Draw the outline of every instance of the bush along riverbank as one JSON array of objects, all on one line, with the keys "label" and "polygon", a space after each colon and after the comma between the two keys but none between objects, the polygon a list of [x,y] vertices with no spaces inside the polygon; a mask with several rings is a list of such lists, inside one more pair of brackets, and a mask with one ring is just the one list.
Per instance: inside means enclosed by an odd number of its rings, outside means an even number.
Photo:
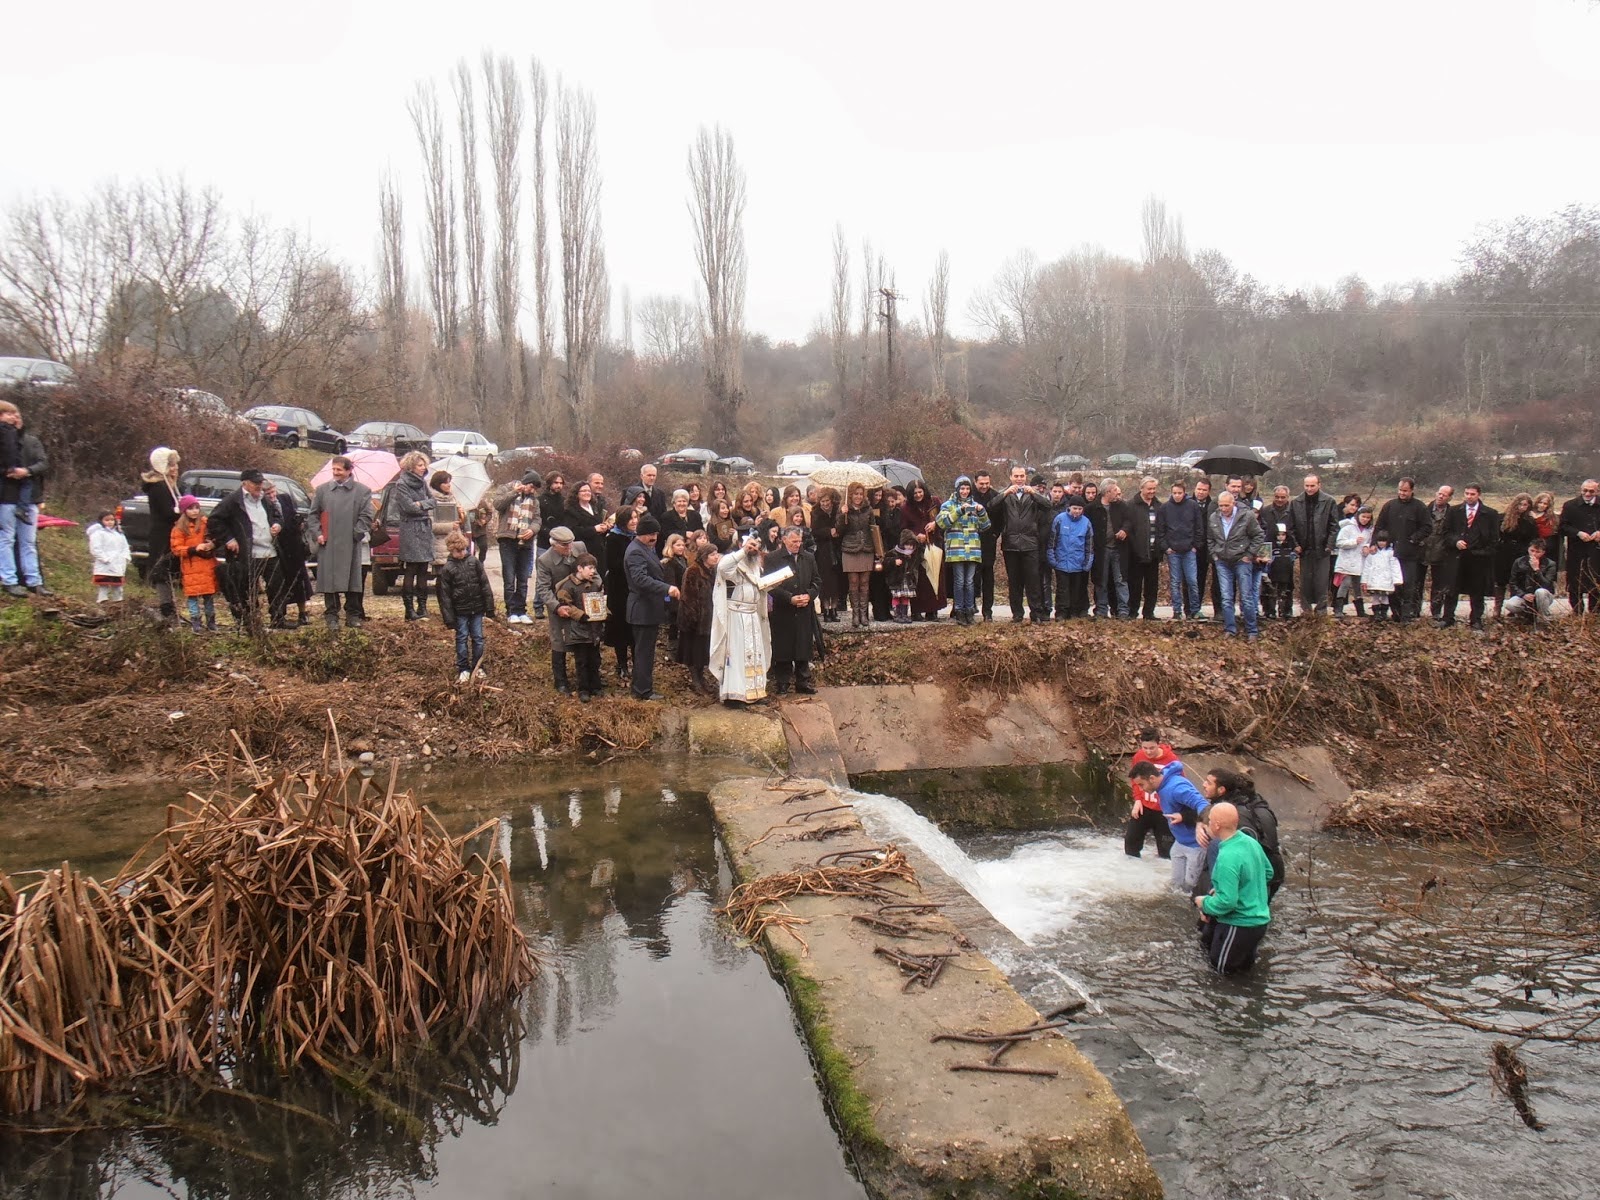
[{"label": "bush along riverbank", "polygon": [[[1414,832],[1451,833],[1464,827],[1537,828],[1578,820],[1600,781],[1591,748],[1600,734],[1597,628],[1576,620],[1539,633],[1499,626],[1481,638],[1450,631],[1304,619],[1270,626],[1256,645],[1222,637],[1215,627],[1087,621],[1047,626],[919,626],[912,630],[834,635],[817,675],[824,686],[939,683],[958,695],[999,694],[1042,681],[1056,687],[1086,741],[1108,750],[1123,748],[1141,723],[1178,727],[1216,748],[1270,755],[1286,747],[1322,745],[1358,794],[1332,822],[1389,832],[1398,801],[1412,812]],[[69,599],[17,602],[0,611],[0,650],[7,667],[0,707],[9,728],[8,752],[0,761],[0,791],[53,789],[156,777],[205,781],[241,743],[254,759],[289,768],[321,761],[331,712],[347,750],[389,760],[505,762],[551,755],[598,759],[656,748],[675,710],[713,704],[690,689],[685,671],[663,664],[656,675],[667,705],[635,703],[607,666],[609,692],[590,705],[553,694],[545,629],[493,627],[484,685],[455,685],[451,639],[436,622],[378,618],[356,631],[310,627],[258,637],[200,636],[158,628],[142,609],[118,616]],[[1420,781],[1437,794],[1444,779],[1449,804],[1415,800]]]}]

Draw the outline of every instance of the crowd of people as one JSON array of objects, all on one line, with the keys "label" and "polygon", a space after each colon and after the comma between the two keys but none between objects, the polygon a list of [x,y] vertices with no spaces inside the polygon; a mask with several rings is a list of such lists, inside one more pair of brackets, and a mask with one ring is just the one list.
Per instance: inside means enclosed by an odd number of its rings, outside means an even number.
[{"label": "crowd of people", "polygon": [[[396,556],[406,618],[425,619],[431,595],[458,636],[458,675],[468,680],[482,668],[482,621],[497,612],[484,561],[495,546],[506,624],[548,623],[556,689],[589,698],[606,686],[600,657],[611,651],[613,676],[640,698],[653,697],[655,649],[663,637],[695,689],[738,702],[811,689],[824,627],[938,621],[947,612],[959,625],[994,620],[997,581],[1004,580],[1012,623],[1093,618],[1155,619],[1164,570],[1172,620],[1219,620],[1226,634],[1257,638],[1262,620],[1328,612],[1453,626],[1463,597],[1470,627],[1481,630],[1491,601],[1496,618],[1549,622],[1563,569],[1571,612],[1600,607],[1600,485],[1591,479],[1563,504],[1551,492],[1515,495],[1502,514],[1484,502],[1481,487],[1443,485],[1427,503],[1407,478],[1380,504],[1354,493],[1337,500],[1307,474],[1298,493],[1234,475],[1216,493],[1208,476],[1162,486],[1147,476],[1129,497],[1115,478],[1047,480],[1014,466],[1000,487],[987,469],[957,477],[942,500],[921,478],[901,486],[694,482],[668,492],[649,463],[613,502],[602,472],[572,479],[530,471],[467,505],[457,504],[450,477],[417,452],[401,459],[399,476],[378,494],[355,478],[350,459],[336,456],[305,513],[260,470],[242,471],[240,487],[206,514],[196,498],[180,494],[178,453],[158,446],[141,481],[150,511],[150,579],[164,619],[177,622],[179,588],[194,631],[215,629],[217,594],[242,627],[275,626],[308,623],[311,596],[323,595],[325,624],[359,626],[375,548]],[[0,401],[0,584],[9,595],[48,594],[39,567],[33,528],[49,464],[14,404]],[[118,599],[130,556],[111,513],[90,530],[93,569],[101,600]]]}]

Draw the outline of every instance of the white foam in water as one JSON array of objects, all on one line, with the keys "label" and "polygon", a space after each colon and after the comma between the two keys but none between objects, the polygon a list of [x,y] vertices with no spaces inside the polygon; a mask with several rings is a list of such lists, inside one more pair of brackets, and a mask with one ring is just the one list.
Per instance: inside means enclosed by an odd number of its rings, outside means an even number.
[{"label": "white foam in water", "polygon": [[976,860],[933,823],[896,798],[881,795],[853,792],[846,794],[867,829],[880,840],[911,843],[962,886],[998,920],[1023,941],[1032,945],[1069,927],[1080,914],[1106,898],[1123,895],[1159,896],[1166,887],[1168,871],[1166,862],[1131,858],[1123,853],[1120,837],[1098,834],[1045,838],[1020,846],[1004,859]]}]

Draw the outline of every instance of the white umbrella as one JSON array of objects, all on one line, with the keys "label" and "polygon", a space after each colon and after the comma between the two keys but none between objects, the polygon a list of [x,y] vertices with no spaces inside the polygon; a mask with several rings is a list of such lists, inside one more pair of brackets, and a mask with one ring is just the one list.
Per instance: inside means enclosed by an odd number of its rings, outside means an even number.
[{"label": "white umbrella", "polygon": [[429,474],[442,470],[450,474],[452,478],[452,490],[463,510],[474,508],[492,484],[484,465],[480,462],[460,455],[451,455],[432,462],[429,468]]},{"label": "white umbrella", "polygon": [[831,462],[810,473],[810,481],[818,486],[845,488],[852,484],[859,483],[870,489],[885,486],[888,481],[884,475],[866,463],[860,462]]}]

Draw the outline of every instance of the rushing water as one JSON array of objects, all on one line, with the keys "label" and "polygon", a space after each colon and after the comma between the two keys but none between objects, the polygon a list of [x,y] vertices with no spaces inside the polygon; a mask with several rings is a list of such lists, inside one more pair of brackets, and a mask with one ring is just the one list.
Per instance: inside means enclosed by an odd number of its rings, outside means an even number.
[{"label": "rushing water", "polygon": [[[1275,902],[1274,925],[1254,972],[1222,979],[1210,972],[1195,946],[1193,910],[1168,890],[1165,862],[1127,859],[1118,837],[1082,830],[951,838],[898,800],[863,795],[856,807],[877,837],[913,843],[967,888],[1018,940],[986,948],[1026,991],[1028,979],[1066,982],[1093,1000],[1096,1017],[1075,1039],[1114,1081],[1173,1196],[1189,1200],[1284,1197],[1296,1200],[1592,1200],[1600,1190],[1589,1156],[1600,1126],[1600,1048],[1528,1043],[1520,1050],[1531,1074],[1530,1098],[1546,1130],[1526,1128],[1489,1080],[1489,1049],[1496,1038],[1446,1023],[1414,1005],[1367,989],[1333,941],[1354,931],[1381,929],[1380,895],[1412,895],[1440,869],[1437,856],[1417,846],[1387,847],[1311,833],[1285,833],[1292,875]],[[1468,963],[1451,983],[1455,995],[1494,1007],[1513,988],[1504,966],[1455,946],[1454,960]],[[1559,994],[1593,997],[1600,989],[1600,964],[1579,965],[1556,984]]]},{"label": "rushing water", "polygon": [[[524,1036],[446,1074],[411,1081],[395,1112],[377,1112],[334,1089],[290,1082],[272,1098],[299,1107],[198,1104],[182,1114],[188,1130],[0,1143],[0,1194],[8,1199],[187,1196],[274,1200],[432,1195],[442,1197],[702,1197],[732,1195],[819,1200],[862,1198],[826,1115],[786,997],[759,957],[732,939],[712,912],[731,882],[702,789],[717,768],[658,759],[614,768],[506,773],[433,772],[414,781],[417,792],[456,830],[496,821],[471,849],[507,857],[521,918],[544,962],[524,1001]],[[109,871],[161,825],[166,798],[123,795],[74,804],[71,819],[21,812],[0,852],[0,867],[15,871],[56,863],[65,857]]]}]

